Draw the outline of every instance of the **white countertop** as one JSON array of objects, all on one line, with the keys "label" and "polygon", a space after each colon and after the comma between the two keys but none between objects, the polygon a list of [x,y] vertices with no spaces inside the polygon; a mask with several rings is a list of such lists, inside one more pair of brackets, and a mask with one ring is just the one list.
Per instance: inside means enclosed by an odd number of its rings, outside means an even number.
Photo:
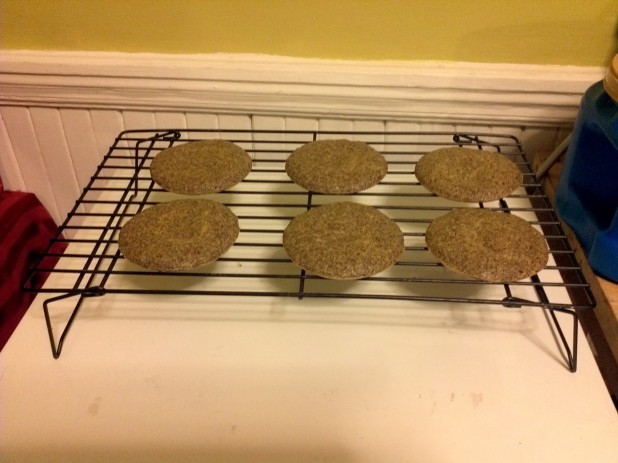
[{"label": "white countertop", "polygon": [[[541,309],[513,309],[429,304],[419,306],[380,302],[380,309],[370,307],[369,302],[339,300],[326,304],[316,300],[233,299],[173,296],[147,297],[108,294],[85,302],[58,360],[52,358],[39,296],[0,356],[0,459],[4,462],[102,461],[333,462],[422,461],[427,462],[610,462],[618,456],[618,417],[583,336],[580,343],[578,372],[569,373]],[[53,314],[66,317],[66,310],[55,308]]]}]

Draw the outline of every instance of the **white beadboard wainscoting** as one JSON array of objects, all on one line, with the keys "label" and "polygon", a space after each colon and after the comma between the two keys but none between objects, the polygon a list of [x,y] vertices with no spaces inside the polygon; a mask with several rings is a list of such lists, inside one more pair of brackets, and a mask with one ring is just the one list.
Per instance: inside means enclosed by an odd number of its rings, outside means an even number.
[{"label": "white beadboard wainscoting", "polygon": [[7,189],[29,191],[36,194],[58,223],[62,221],[119,132],[126,129],[163,129],[176,128],[376,131],[380,132],[437,130],[505,133],[517,136],[528,153],[552,149],[570,132],[582,94],[588,86],[602,78],[604,70],[600,68],[436,62],[375,62],[341,61],[249,55],[172,55],[89,52],[0,51],[0,174]]}]

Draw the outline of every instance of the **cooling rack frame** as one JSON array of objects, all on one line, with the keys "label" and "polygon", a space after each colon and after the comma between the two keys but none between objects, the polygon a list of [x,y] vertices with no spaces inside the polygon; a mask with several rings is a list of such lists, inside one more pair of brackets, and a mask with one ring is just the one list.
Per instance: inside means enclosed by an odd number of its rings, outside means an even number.
[{"label": "cooling rack frame", "polygon": [[[23,286],[25,291],[56,294],[43,300],[43,308],[53,357],[59,358],[67,335],[85,300],[113,293],[206,296],[307,298],[337,298],[501,305],[507,308],[540,307],[547,312],[565,356],[567,366],[573,373],[577,369],[578,311],[595,308],[595,300],[548,198],[537,180],[518,139],[512,135],[466,132],[382,132],[287,130],[227,130],[169,129],[165,130],[127,130],[119,134],[38,262],[31,268]],[[395,275],[377,275],[358,282],[369,287],[380,282],[421,289],[396,293],[364,291],[340,292],[323,289],[324,280],[294,266],[283,252],[279,237],[283,230],[282,223],[302,211],[341,198],[307,192],[293,184],[285,173],[285,158],[295,147],[321,138],[345,138],[365,141],[384,153],[389,163],[389,172],[380,185],[348,197],[373,205],[392,217],[401,227],[407,242],[404,257],[397,263]],[[233,209],[240,210],[241,234],[232,249],[249,250],[256,247],[274,252],[272,257],[222,256],[217,262],[226,263],[263,265],[286,269],[278,272],[220,271],[209,266],[193,271],[177,273],[151,272],[126,263],[117,246],[117,235],[123,223],[143,208],[171,198],[150,179],[148,167],[156,153],[175,144],[207,138],[223,138],[241,145],[253,157],[253,170],[241,184],[214,197]],[[422,242],[426,226],[436,214],[445,213],[456,207],[481,207],[524,216],[545,235],[552,259],[545,270],[525,281],[495,284],[476,281],[450,272],[432,257]],[[427,151],[446,146],[457,146],[496,151],[517,163],[524,175],[524,184],[516,193],[493,203],[459,204],[442,200],[424,189],[414,177],[414,163]],[[231,287],[250,280],[292,281],[295,289],[194,289],[162,287],[121,287],[113,283],[128,275],[150,278],[215,278],[229,280]],[[426,295],[423,288],[443,288],[442,284],[458,288],[500,287],[501,297],[446,296],[440,289],[432,289]],[[57,337],[51,319],[51,305],[65,299],[75,299],[74,307]],[[66,276],[71,284],[53,284],[53,277],[40,289],[32,284],[39,276]],[[560,312],[572,318],[572,333],[569,341],[557,316]],[[551,300],[549,288],[559,288],[567,293],[570,302]],[[242,226],[248,220],[277,223],[264,229]],[[46,257],[62,257],[55,268],[45,267]],[[69,245],[65,254],[53,254],[56,242]],[[242,238],[258,234],[268,237],[264,243]],[[272,217],[251,213],[259,210],[275,208]],[[534,293],[534,298],[517,296],[522,288]],[[81,267],[65,266],[64,261],[84,262]],[[263,203],[264,194],[274,202]]]}]

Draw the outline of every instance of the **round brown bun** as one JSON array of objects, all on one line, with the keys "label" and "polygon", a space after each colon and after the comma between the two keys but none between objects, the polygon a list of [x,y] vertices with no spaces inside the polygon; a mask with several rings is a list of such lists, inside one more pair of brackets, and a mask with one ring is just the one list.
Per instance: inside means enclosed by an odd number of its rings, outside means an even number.
[{"label": "round brown bun", "polygon": [[387,172],[387,163],[384,157],[369,145],[363,142],[339,139],[341,140],[321,140],[308,143],[295,150],[288,158],[286,164],[286,172],[295,183],[309,191],[326,194],[352,194],[369,188],[380,182]]},{"label": "round brown bun", "polygon": [[493,201],[508,196],[522,184],[523,176],[517,165],[504,156],[494,152],[456,147],[439,149],[426,154],[416,164],[415,173],[418,180],[425,188],[439,196],[456,201],[469,202],[480,202]]},{"label": "round brown bun", "polygon": [[283,234],[283,245],[292,261],[308,272],[330,279],[343,280],[352,280],[372,276],[386,269],[395,263],[404,251],[404,241],[402,232],[395,222],[373,207],[349,202],[339,202],[313,208],[294,218],[286,228]]},{"label": "round brown bun", "polygon": [[148,269],[158,271],[176,271],[194,268],[212,262],[218,258],[233,245],[239,233],[238,219],[229,208],[219,203],[204,199],[186,199],[161,203],[144,210],[129,220],[120,230],[118,244],[121,252],[126,259]]},{"label": "round brown bun", "polygon": [[433,220],[426,232],[426,243],[430,252],[440,260],[445,266],[465,275],[473,278],[490,282],[504,282],[521,280],[536,274],[544,268],[548,260],[548,248],[543,235],[522,218],[506,213],[482,209],[467,208],[454,210]]},{"label": "round brown bun", "polygon": [[175,193],[190,195],[196,195],[219,192],[230,188],[243,180],[251,172],[252,162],[251,157],[240,147],[226,140],[205,140],[182,144],[163,150],[156,155],[150,166],[152,180],[166,190]]}]

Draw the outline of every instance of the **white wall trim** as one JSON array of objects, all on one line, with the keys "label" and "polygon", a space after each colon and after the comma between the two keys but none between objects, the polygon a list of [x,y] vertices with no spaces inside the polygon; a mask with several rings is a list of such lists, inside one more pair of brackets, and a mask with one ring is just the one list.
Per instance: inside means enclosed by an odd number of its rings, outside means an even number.
[{"label": "white wall trim", "polygon": [[431,121],[462,121],[487,124],[570,125],[575,117],[583,90],[603,77],[604,69],[584,67],[440,62],[358,61],[326,60],[238,54],[190,55],[137,54],[109,52],[58,52],[7,50],[0,52],[0,103],[6,106],[173,111],[200,111],[213,113],[349,117],[392,120],[401,119]]}]

